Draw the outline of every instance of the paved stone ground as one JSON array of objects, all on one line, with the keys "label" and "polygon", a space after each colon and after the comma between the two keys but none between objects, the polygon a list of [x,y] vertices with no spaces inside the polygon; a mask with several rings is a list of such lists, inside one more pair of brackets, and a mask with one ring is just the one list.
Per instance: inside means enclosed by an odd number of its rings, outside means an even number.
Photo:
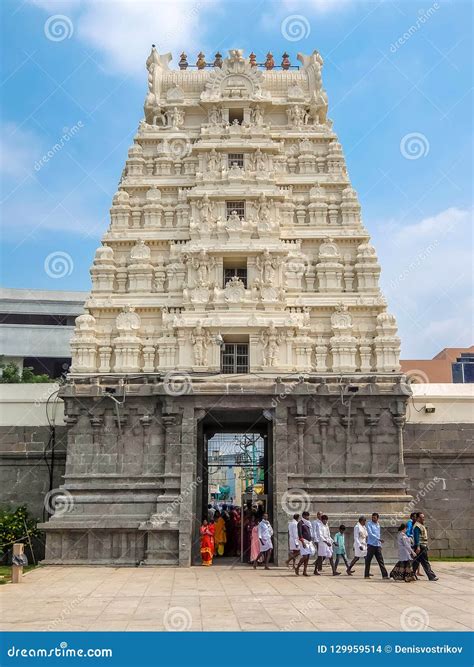
[{"label": "paved stone ground", "polygon": [[210,631],[227,630],[287,630],[386,631],[415,629],[467,631],[473,628],[472,607],[472,579],[474,563],[437,563],[433,566],[441,579],[437,582],[420,581],[408,584],[382,580],[378,573],[369,581],[362,579],[362,569],[359,565],[354,576],[331,577],[326,567],[322,577],[298,577],[284,568],[254,571],[248,566],[231,567],[224,566],[180,568],[42,567],[27,574],[21,584],[0,586],[1,630],[129,630],[203,630]]}]

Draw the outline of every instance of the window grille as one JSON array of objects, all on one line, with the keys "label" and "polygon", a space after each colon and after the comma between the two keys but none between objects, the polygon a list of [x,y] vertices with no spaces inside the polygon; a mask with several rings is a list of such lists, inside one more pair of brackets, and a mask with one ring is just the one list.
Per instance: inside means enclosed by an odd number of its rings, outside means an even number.
[{"label": "window grille", "polygon": [[248,373],[249,367],[249,347],[247,343],[225,343],[224,347],[221,353],[221,372],[225,374],[243,374]]},{"label": "window grille", "polygon": [[245,218],[245,201],[226,201],[226,209],[227,219],[230,217],[231,213],[235,210],[240,218]]}]

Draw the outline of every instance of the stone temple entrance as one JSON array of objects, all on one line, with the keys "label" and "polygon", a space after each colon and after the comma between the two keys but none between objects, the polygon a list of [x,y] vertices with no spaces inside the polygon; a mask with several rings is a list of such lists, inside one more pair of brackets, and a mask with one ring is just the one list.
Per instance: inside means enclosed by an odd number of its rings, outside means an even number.
[{"label": "stone temple entrance", "polygon": [[215,563],[247,561],[249,548],[246,532],[246,525],[254,508],[263,508],[272,515],[271,445],[272,439],[272,415],[270,411],[255,410],[245,411],[235,410],[217,411],[211,410],[205,417],[199,427],[198,440],[198,476],[203,480],[197,491],[195,536],[193,552],[193,562],[200,565],[199,538],[199,521],[209,516],[209,504],[211,516],[216,509],[226,517],[226,542],[223,555],[215,558]]}]

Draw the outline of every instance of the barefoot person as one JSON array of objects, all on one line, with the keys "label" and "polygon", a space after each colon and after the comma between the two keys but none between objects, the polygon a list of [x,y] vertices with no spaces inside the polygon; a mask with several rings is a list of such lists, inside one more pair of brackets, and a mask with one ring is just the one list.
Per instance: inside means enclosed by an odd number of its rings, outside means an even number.
[{"label": "barefoot person", "polygon": [[268,564],[270,559],[273,548],[272,538],[273,530],[268,519],[268,514],[264,513],[262,518],[258,526],[258,535],[260,543],[260,551],[264,556],[264,564],[266,570],[270,569]]},{"label": "barefoot person", "polygon": [[388,573],[385,567],[382,551],[382,543],[384,542],[381,538],[381,531],[379,521],[379,514],[375,512],[372,515],[371,520],[367,524],[368,539],[367,540],[367,555],[365,561],[365,573],[364,575],[367,580],[370,576],[370,567],[374,555],[378,563],[383,579],[388,579]]},{"label": "barefoot person", "polygon": [[225,546],[227,541],[225,520],[219,511],[216,511],[215,516],[215,533],[214,538],[216,550],[218,556],[223,556],[224,554]]},{"label": "barefoot person", "polygon": [[300,551],[301,557],[295,569],[295,574],[299,576],[301,566],[303,566],[303,576],[309,576],[307,573],[307,567],[310,556],[315,554],[315,548],[312,542],[313,537],[312,526],[309,520],[309,512],[303,511],[301,519],[298,524],[298,534],[300,545]]},{"label": "barefoot person", "polygon": [[398,555],[399,559],[390,573],[390,578],[399,581],[411,582],[416,580],[417,578],[413,570],[413,558],[415,554],[412,548],[411,538],[406,533],[407,526],[403,522],[398,529],[397,541]]},{"label": "barefoot person", "polygon": [[324,514],[321,517],[321,525],[319,529],[320,536],[320,540],[318,544],[318,557],[315,564],[314,575],[321,576],[320,569],[321,571],[323,558],[328,558],[332,571],[333,577],[341,574],[336,571],[333,556],[333,541],[330,534],[330,529],[328,523],[328,516]]},{"label": "barefoot person", "polygon": [[352,573],[347,559],[345,543],[345,533],[346,527],[342,523],[339,528],[339,532],[336,533],[334,538],[335,564],[336,571],[340,560],[342,559],[346,567],[346,572],[350,577]]},{"label": "barefoot person", "polygon": [[[316,519],[312,522],[313,542],[315,549],[316,556],[318,553],[318,545],[321,540],[320,531],[323,524],[321,520],[322,514],[319,510],[316,514]],[[322,563],[324,559],[322,559],[320,563],[318,563],[317,559],[315,565],[319,566],[318,567],[318,571],[322,571]]]},{"label": "barefoot person", "polygon": [[202,563],[203,566],[211,566],[213,561],[214,551],[214,523],[209,524],[206,518],[204,519],[200,528],[200,548]]},{"label": "barefoot person", "polygon": [[357,563],[360,558],[365,558],[367,554],[367,539],[368,535],[366,525],[366,517],[361,516],[354,528],[354,557],[346,570],[351,573],[353,572],[353,566]]},{"label": "barefoot person", "polygon": [[300,516],[299,514],[294,514],[292,519],[288,525],[289,549],[289,557],[285,564],[289,567],[291,561],[292,563],[292,567],[295,568],[297,560],[300,554],[300,544],[298,536],[298,523]]},{"label": "barefoot person", "polygon": [[256,515],[252,517],[252,523],[250,547],[250,564],[251,562],[255,570],[259,561],[260,555],[260,543],[258,533],[258,521]]}]

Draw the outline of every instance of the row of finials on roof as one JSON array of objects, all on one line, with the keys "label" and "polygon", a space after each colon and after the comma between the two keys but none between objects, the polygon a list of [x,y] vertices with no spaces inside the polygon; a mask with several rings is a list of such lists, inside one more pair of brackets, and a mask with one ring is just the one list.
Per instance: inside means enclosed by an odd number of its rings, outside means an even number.
[{"label": "row of finials on roof", "polygon": [[[201,51],[197,56],[197,60],[195,66],[199,69],[203,69],[206,67],[217,67],[221,68],[223,64],[223,58],[221,52],[216,52],[213,63],[207,63],[204,55]],[[258,63],[257,60],[256,54],[252,52],[249,56],[249,64],[253,67],[263,67],[268,70],[272,70],[276,66],[272,52],[267,52],[265,63]],[[284,70],[288,70],[291,68],[291,64],[288,53],[284,52],[280,67]],[[189,65],[187,58],[187,54],[183,52],[180,57],[179,64],[179,68],[182,70],[188,69]]]}]

